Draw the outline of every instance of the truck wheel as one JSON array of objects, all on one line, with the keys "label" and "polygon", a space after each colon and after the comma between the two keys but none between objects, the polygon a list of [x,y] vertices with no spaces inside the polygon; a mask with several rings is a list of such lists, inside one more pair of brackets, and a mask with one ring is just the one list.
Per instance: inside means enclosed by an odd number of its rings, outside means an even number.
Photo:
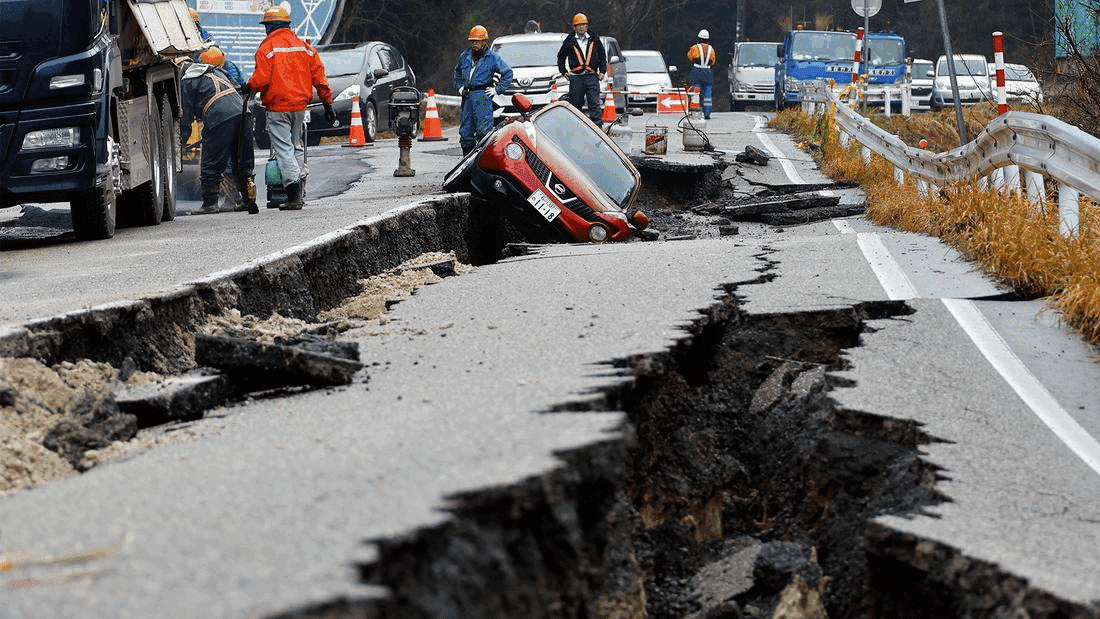
[{"label": "truck wheel", "polygon": [[177,183],[175,166],[178,148],[178,122],[173,118],[171,102],[165,92],[160,99],[160,129],[161,141],[166,155],[161,159],[164,163],[163,184],[163,204],[162,221],[173,221],[176,213]]},{"label": "truck wheel", "polygon": [[111,238],[115,233],[117,209],[115,192],[110,179],[108,179],[106,188],[94,187],[82,192],[71,200],[70,207],[73,227],[75,235],[79,240],[98,240]]},{"label": "truck wheel", "polygon": [[125,223],[144,226],[157,225],[161,222],[164,208],[164,159],[161,138],[159,104],[154,107],[156,112],[149,120],[149,158],[151,179],[128,191],[124,191],[120,197],[119,206]]}]

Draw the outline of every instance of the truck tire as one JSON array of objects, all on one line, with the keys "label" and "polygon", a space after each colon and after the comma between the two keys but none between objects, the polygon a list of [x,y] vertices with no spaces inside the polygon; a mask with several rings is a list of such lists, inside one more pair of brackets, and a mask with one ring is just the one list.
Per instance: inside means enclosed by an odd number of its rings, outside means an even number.
[{"label": "truck tire", "polygon": [[167,93],[162,93],[159,106],[160,114],[160,129],[161,141],[165,155],[162,159],[165,164],[163,178],[163,204],[162,221],[173,221],[176,213],[177,183],[175,167],[177,156],[179,138],[178,133],[179,124],[173,116],[173,110]]},{"label": "truck tire", "polygon": [[145,226],[157,225],[162,221],[164,206],[164,158],[161,140],[161,122],[159,104],[154,104],[155,113],[150,116],[148,130],[150,152],[149,161],[152,178],[131,190],[122,192],[119,202],[119,209],[125,224]]},{"label": "truck tire", "polygon": [[116,196],[109,178],[105,188],[95,187],[83,191],[71,200],[70,207],[73,227],[76,238],[80,240],[99,240],[111,238],[115,234],[117,211]]}]

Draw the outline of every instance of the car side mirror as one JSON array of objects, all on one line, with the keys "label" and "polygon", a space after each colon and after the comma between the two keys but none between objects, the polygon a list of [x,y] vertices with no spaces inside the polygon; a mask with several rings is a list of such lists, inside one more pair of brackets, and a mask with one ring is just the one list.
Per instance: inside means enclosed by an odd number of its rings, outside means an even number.
[{"label": "car side mirror", "polygon": [[672,65],[668,67],[668,72],[675,72],[679,69],[676,67],[678,66]]},{"label": "car side mirror", "polygon": [[375,79],[381,78],[389,74],[389,70],[378,68],[373,70],[372,74]]},{"label": "car side mirror", "polygon": [[777,49],[776,47],[777,54],[777,58],[782,58],[784,55],[784,48],[783,44],[777,44]]},{"label": "car side mirror", "polygon": [[514,93],[511,98],[512,105],[523,114],[526,115],[532,108],[532,103],[526,96],[521,93]]}]

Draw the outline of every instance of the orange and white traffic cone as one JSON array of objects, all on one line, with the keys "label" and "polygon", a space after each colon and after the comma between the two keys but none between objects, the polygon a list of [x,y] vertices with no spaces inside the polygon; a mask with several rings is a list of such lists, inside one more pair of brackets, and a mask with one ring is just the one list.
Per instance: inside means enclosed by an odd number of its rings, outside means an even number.
[{"label": "orange and white traffic cone", "polygon": [[441,124],[435,100],[434,89],[429,88],[427,93],[426,102],[426,109],[422,134],[418,141],[445,141],[449,139],[442,136]]},{"label": "orange and white traffic cone", "polygon": [[701,105],[700,101],[701,97],[701,92],[699,87],[695,87],[691,92],[690,99],[690,112],[696,114],[701,113]]},{"label": "orange and white traffic cone", "polygon": [[364,129],[362,122],[358,91],[353,96],[351,123],[349,131],[349,142],[343,146],[347,147],[361,147],[366,145],[366,141]]},{"label": "orange and white traffic cone", "polygon": [[549,98],[550,103],[558,101],[560,97],[556,80],[552,83],[550,91]]},{"label": "orange and white traffic cone", "polygon": [[606,95],[602,115],[602,121],[605,123],[610,123],[616,121],[618,116],[616,110],[613,94],[609,91]]}]

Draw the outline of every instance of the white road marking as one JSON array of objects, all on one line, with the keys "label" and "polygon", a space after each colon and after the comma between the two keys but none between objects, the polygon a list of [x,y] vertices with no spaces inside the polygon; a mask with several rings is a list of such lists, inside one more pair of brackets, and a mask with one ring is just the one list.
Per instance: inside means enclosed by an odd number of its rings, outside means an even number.
[{"label": "white road marking", "polygon": [[[981,353],[1021,399],[1046,426],[1076,455],[1095,472],[1100,474],[1100,444],[1060,405],[1056,399],[1031,372],[978,310],[974,303],[968,300],[943,298],[941,301]],[[843,234],[856,234],[857,243],[888,297],[893,300],[905,300],[919,297],[917,290],[876,233],[857,233],[846,220],[832,220],[837,229]],[[789,179],[796,184],[805,182],[799,174],[765,134],[758,131],[763,122],[759,118],[754,131],[761,142],[779,161]]]}]

